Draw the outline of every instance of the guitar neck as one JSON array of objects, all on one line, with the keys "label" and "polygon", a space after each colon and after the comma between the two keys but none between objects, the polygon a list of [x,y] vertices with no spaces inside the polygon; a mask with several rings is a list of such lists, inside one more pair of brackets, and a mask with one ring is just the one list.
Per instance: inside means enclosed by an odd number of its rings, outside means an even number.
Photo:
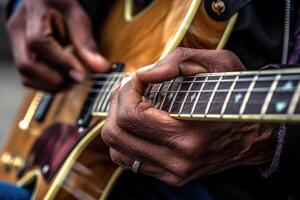
[{"label": "guitar neck", "polygon": [[[189,120],[219,120],[223,121],[227,120],[242,121],[273,122],[300,122],[300,69],[293,69],[270,70],[260,71],[233,72],[217,73],[207,73],[184,77],[179,77],[173,80],[157,84],[149,85],[144,96],[152,101],[152,107],[168,112],[172,117]],[[94,115],[106,116],[109,104],[110,89],[114,83],[120,79],[121,75],[111,75],[109,83],[111,84],[102,88],[103,95],[98,95],[98,100],[93,111]]]}]

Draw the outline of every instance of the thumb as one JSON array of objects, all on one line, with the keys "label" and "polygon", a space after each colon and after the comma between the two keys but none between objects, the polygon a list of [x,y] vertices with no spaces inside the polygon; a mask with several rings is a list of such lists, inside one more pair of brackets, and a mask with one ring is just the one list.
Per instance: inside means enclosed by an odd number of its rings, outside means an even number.
[{"label": "thumb", "polygon": [[109,70],[110,66],[109,62],[98,52],[97,46],[92,33],[92,27],[90,19],[80,6],[73,6],[66,17],[66,21],[68,28],[70,37],[73,44],[76,52],[80,58],[88,68],[94,71],[99,72],[105,72]]},{"label": "thumb", "polygon": [[185,76],[194,75],[200,73],[208,72],[209,71],[198,62],[193,59],[193,58],[197,52],[192,52],[191,50],[184,48],[178,48],[166,57],[154,64],[141,68],[136,71],[136,77],[143,82],[148,84],[153,83],[159,83],[171,80],[179,76]]}]

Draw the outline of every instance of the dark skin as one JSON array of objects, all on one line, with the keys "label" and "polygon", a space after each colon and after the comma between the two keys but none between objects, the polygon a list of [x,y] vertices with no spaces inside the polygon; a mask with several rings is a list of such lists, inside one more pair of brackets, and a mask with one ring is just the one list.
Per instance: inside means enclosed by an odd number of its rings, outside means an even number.
[{"label": "dark skin", "polygon": [[[7,22],[6,27],[11,44],[16,65],[22,77],[22,83],[26,86],[54,93],[68,88],[74,84],[84,81],[87,71],[106,72],[109,68],[109,63],[98,51],[96,43],[93,38],[92,32],[91,21],[88,16],[80,5],[77,0],[23,0],[17,9]],[[61,24],[56,24],[60,34],[69,39],[73,50],[71,51],[54,38],[53,19]]]},{"label": "dark skin", "polygon": [[152,176],[173,186],[181,186],[195,179],[240,166],[263,164],[270,161],[273,155],[277,132],[275,126],[264,124],[222,122],[205,122],[181,121],[170,117],[168,113],[152,108],[150,104],[143,96],[147,84],[167,81],[181,75],[191,75],[206,72],[240,71],[245,69],[239,59],[232,53],[227,51],[207,50],[200,50],[179,48],[151,68],[138,70],[131,80],[121,87],[117,86],[113,94],[109,114],[101,134],[104,141],[110,148],[111,159],[117,164],[125,168],[130,168],[135,160],[142,161],[138,172]]}]

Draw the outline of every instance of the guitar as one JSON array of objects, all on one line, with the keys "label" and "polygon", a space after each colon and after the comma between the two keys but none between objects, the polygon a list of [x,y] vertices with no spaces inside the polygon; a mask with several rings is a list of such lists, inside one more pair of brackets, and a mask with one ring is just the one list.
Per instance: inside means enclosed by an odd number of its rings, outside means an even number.
[{"label": "guitar", "polygon": [[[132,72],[138,68],[155,62],[168,54],[177,46],[212,49],[222,49],[226,42],[237,18],[237,14],[226,21],[215,21],[208,16],[203,2],[199,0],[185,0],[183,5],[182,0],[156,0],[140,11],[131,0],[118,1],[113,5],[107,18],[99,31],[99,45],[108,59],[112,61],[122,61],[113,65],[113,74],[94,74],[84,83],[54,97],[40,92],[30,92],[23,105],[0,157],[1,164],[0,178],[14,182],[24,187],[33,188],[33,199],[106,199],[123,171],[110,161],[107,150],[99,135],[108,109],[111,89],[116,81],[126,74],[120,72]],[[209,120],[250,120],[248,113],[253,121],[298,121],[298,90],[294,78],[299,76],[299,71],[294,70],[280,71],[254,72],[247,75],[248,72],[233,72],[221,74],[205,74],[188,77],[179,77],[173,81],[149,86],[145,95],[152,101],[154,107],[170,112],[171,116],[182,119]],[[256,90],[265,90],[267,102],[261,97],[261,112],[249,113],[245,112],[257,101],[251,100]],[[293,107],[281,104],[272,103],[278,90],[293,93],[291,97],[286,98]],[[256,87],[256,83],[271,83],[271,86]],[[249,87],[234,88],[247,82]],[[273,113],[268,109],[275,105],[275,111],[281,113]],[[237,113],[235,103],[241,103]],[[223,89],[218,87],[227,84]]]}]

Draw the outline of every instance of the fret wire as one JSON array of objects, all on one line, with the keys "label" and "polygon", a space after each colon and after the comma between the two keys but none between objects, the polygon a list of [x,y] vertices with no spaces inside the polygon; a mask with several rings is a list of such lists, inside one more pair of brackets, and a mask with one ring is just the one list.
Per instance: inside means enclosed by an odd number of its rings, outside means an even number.
[{"label": "fret wire", "polygon": [[178,92],[180,89],[182,85],[182,83],[180,83],[178,87],[177,91],[174,96],[170,106],[168,110],[168,111],[170,114],[173,107],[176,97],[177,99]]},{"label": "fret wire", "polygon": [[[295,75],[285,76],[281,79],[282,81],[287,80],[299,80],[299,75]],[[265,78],[259,78],[256,82],[272,81],[275,79],[271,77],[267,77]],[[174,81],[176,83],[202,83],[205,81]],[[253,80],[253,78],[246,78],[244,79],[238,81],[240,82],[248,82]],[[236,79],[224,79],[226,80],[221,80],[221,83],[232,82]],[[98,86],[102,86],[104,82],[105,83],[109,81],[96,81],[93,83],[102,83],[100,84],[95,84]],[[206,82],[211,83],[215,83],[218,81],[216,80],[208,80]],[[173,82],[174,79],[173,80],[164,82],[165,83],[169,83]],[[111,77],[112,75],[108,76]],[[291,77],[293,78],[288,78]]]},{"label": "fret wire", "polygon": [[[204,88],[205,84],[205,83],[204,81],[199,91],[195,100],[195,104],[194,102],[191,112],[191,116],[194,114],[198,100],[199,100],[200,96],[201,93]],[[205,80],[209,79],[207,78],[209,77],[205,77]]]},{"label": "fret wire", "polygon": [[108,87],[108,91],[106,95],[105,94],[105,98],[103,102],[101,107],[101,111],[105,111],[106,104],[107,104],[111,96],[111,90],[116,82],[119,80],[120,76],[114,76],[112,80],[112,81]]},{"label": "fret wire", "polygon": [[112,89],[115,84],[120,80],[121,80],[122,76],[117,76],[116,75],[115,80],[113,84],[111,84],[109,92],[108,92],[106,100],[105,100],[101,109],[103,110],[101,111],[108,111],[108,107],[110,100],[112,92]]},{"label": "fret wire", "polygon": [[267,95],[265,99],[265,101],[262,107],[261,112],[261,117],[266,114],[268,108],[272,98],[274,92],[278,84],[281,77],[281,74],[278,74],[274,80]]},{"label": "fret wire", "polygon": [[[291,68],[289,69],[278,69],[259,71],[261,70],[253,71],[241,71],[217,73],[203,73],[199,75],[199,77],[212,76],[220,76],[220,74],[225,75],[223,76],[228,76],[245,75],[254,75],[258,72],[259,72],[263,75],[275,75],[275,77],[278,73],[283,74],[296,74],[300,73],[300,69],[296,68]],[[110,74],[118,74],[116,75],[125,74],[123,73],[115,72],[109,74],[97,73],[91,74],[91,77],[105,77],[103,78],[110,76]],[[126,74],[133,74],[131,73],[125,73]],[[192,76],[188,76],[186,77],[190,77]]]},{"label": "fret wire", "polygon": [[[167,95],[165,95],[161,104],[159,108],[159,110],[162,110],[162,108],[164,104],[168,93],[165,94]],[[169,91],[169,90],[173,84],[175,80],[174,78],[169,85],[166,90]]]},{"label": "fret wire", "polygon": [[292,98],[290,105],[288,109],[288,115],[293,115],[296,109],[298,101],[299,101],[300,97],[300,80],[297,87],[297,88]]},{"label": "fret wire", "polygon": [[232,84],[226,97],[223,105],[221,111],[221,116],[222,118],[224,114],[227,107],[227,105],[231,96],[231,95],[233,92],[233,91],[238,79],[239,79],[239,76],[236,76],[235,79]]},{"label": "fret wire", "polygon": [[255,83],[256,85],[256,81],[258,78],[259,74],[255,75],[246,93],[243,101],[239,111],[239,115],[241,116],[244,112],[246,108],[246,106],[247,104],[253,89],[254,89]]},{"label": "fret wire", "polygon": [[[252,92],[268,92],[270,89],[270,87],[265,87],[263,88],[255,88],[250,91]],[[234,89],[233,92],[246,92],[249,90],[246,88],[242,88],[244,89]],[[291,91],[286,91],[286,89],[282,88],[277,88],[276,91],[278,92],[282,92],[282,93],[286,92],[290,92]],[[217,92],[229,92],[229,89],[217,89]],[[204,90],[201,92],[212,92],[215,90]],[[178,92],[176,91],[167,91],[164,93],[173,93]],[[178,91],[179,94],[180,93],[185,93],[189,91],[186,90],[184,91]],[[198,92],[198,90],[192,90],[189,92]],[[149,91],[149,93],[154,93],[157,91]],[[96,89],[95,92],[97,92]]]},{"label": "fret wire", "polygon": [[[107,79],[105,82],[101,87],[98,93],[96,98],[95,99],[94,103],[93,108],[92,107],[93,112],[97,111],[98,107],[98,103],[101,97],[102,97],[101,95],[105,90],[105,86],[109,83]],[[107,78],[109,79],[112,77],[110,76]]]},{"label": "fret wire", "polygon": [[[231,90],[231,88],[229,89],[217,89],[216,93],[217,92],[246,92],[249,90],[245,89],[235,89]],[[89,91],[90,93],[105,94],[110,92],[112,90],[106,89],[105,90],[101,89],[99,90],[95,89]],[[262,88],[255,88],[250,92],[268,92],[270,91],[270,87],[266,87]],[[193,92],[197,92],[197,94],[199,90],[189,90],[191,91],[185,90],[187,91],[161,91],[164,93],[176,93],[176,92],[180,93]],[[277,88],[276,90],[278,93],[283,92],[281,93],[289,92],[291,91],[286,91],[285,89]],[[202,90],[202,92],[212,92],[215,90]],[[150,91],[147,93],[153,93],[157,91],[155,91]]]},{"label": "fret wire", "polygon": [[[194,83],[194,82],[192,82],[189,87],[187,92],[183,100],[183,104],[182,102],[179,112],[179,117],[181,115],[184,105],[186,102],[188,96]],[[193,80],[194,81],[196,80],[196,75]]]},{"label": "fret wire", "polygon": [[208,113],[214,97],[217,89],[219,87],[221,79],[222,79],[222,76],[220,76],[219,80],[215,86],[213,91],[210,97],[207,106],[206,104],[205,114],[205,118]]},{"label": "fret wire", "polygon": [[[101,111],[102,102],[103,102],[106,96],[106,95],[103,94],[98,100],[96,103],[97,104],[96,109],[96,111]],[[108,86],[110,85],[112,80],[113,80],[114,76],[110,76],[107,81],[108,81],[108,84],[104,86],[103,87],[104,92],[106,90],[108,90]]]},{"label": "fret wire", "polygon": [[153,99],[154,101],[153,100],[152,105],[153,107],[156,103],[157,99],[156,99],[158,94],[160,91],[162,87],[163,83],[160,83],[157,90]]}]

